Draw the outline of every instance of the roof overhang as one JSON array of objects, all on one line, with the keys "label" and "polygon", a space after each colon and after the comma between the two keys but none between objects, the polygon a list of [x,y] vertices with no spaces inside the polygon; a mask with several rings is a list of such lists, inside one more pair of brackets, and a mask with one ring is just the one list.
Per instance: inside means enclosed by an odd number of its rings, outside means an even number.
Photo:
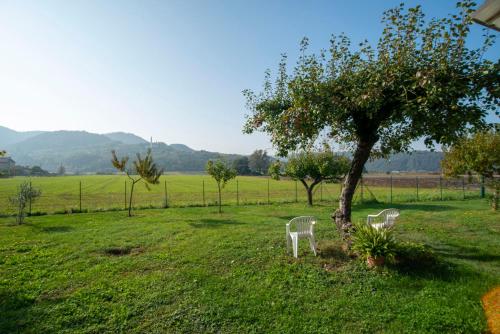
[{"label": "roof overhang", "polygon": [[495,29],[496,31],[500,31],[500,0],[486,0],[484,4],[477,10],[472,14],[473,21],[489,28]]}]

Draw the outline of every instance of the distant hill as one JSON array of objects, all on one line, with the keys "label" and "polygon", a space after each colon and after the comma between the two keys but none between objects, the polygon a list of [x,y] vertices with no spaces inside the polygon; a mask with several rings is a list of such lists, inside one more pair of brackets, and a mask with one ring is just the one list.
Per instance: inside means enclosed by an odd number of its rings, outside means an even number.
[{"label": "distant hill", "polygon": [[443,152],[416,151],[411,153],[400,153],[393,155],[388,159],[376,159],[367,163],[366,168],[368,172],[377,172],[398,171],[405,172],[409,171],[414,172],[437,172],[441,170],[440,163],[443,158]]},{"label": "distant hill", "polygon": [[[38,165],[51,172],[56,172],[59,166],[63,165],[68,173],[112,173],[116,172],[111,163],[111,151],[115,149],[120,156],[127,155],[133,159],[136,153],[145,154],[151,146],[149,142],[133,134],[118,132],[100,135],[83,131],[32,132],[28,133],[18,132],[2,127],[0,134],[6,134],[4,138],[10,138],[6,145],[4,141],[0,142],[1,148],[7,150],[8,154],[15,160],[17,165],[30,166]],[[152,147],[154,158],[158,165],[168,171],[195,172],[204,171],[207,160],[223,157],[230,162],[240,156],[235,154],[221,154],[216,152],[196,151],[183,144],[176,144],[168,145],[164,143],[153,143]]]},{"label": "distant hill", "polygon": [[115,132],[111,133],[105,134],[103,135],[105,136],[112,140],[121,142],[125,144],[146,144],[149,142],[144,139],[134,134],[122,132]]},{"label": "distant hill", "polygon": [[[110,163],[111,155],[111,150],[116,150],[119,156],[127,155],[133,159],[136,153],[144,154],[151,145],[148,141],[131,133],[117,132],[105,134],[97,134],[84,131],[59,131],[45,132],[41,131],[19,132],[0,126],[0,149],[5,149],[18,165],[29,166],[37,165],[51,172],[56,172],[59,166],[63,165],[68,173],[111,173],[116,172]],[[152,147],[154,158],[158,165],[167,171],[190,172],[197,172],[204,171],[207,160],[222,157],[230,162],[242,155],[234,154],[224,154],[202,150],[198,151],[182,144],[153,143]],[[429,172],[436,172],[440,170],[441,152],[416,151],[411,154],[402,153],[391,156],[389,160],[379,159],[367,162],[366,168],[368,172],[406,171]]]},{"label": "distant hill", "polygon": [[42,133],[42,131],[36,131],[20,132],[1,126],[0,127],[0,145],[5,146],[17,143]]}]

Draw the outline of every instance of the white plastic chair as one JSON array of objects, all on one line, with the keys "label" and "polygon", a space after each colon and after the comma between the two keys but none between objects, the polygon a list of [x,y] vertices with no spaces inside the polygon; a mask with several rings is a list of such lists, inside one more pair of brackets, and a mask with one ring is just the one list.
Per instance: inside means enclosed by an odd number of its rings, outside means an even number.
[{"label": "white plastic chair", "polygon": [[[311,249],[316,257],[316,245],[314,235],[314,226],[316,222],[316,218],[312,216],[302,216],[300,217],[296,217],[291,220],[286,225],[287,251],[290,252],[290,244],[294,245],[293,246],[293,253],[295,258],[298,258],[298,243],[299,239],[307,238],[309,241]],[[296,226],[296,231],[292,232],[291,230],[294,225]]]},{"label": "white plastic chair", "polygon": [[368,215],[367,220],[367,224],[371,225],[372,226],[376,229],[387,228],[394,226],[397,217],[399,217],[400,213],[397,209],[386,209],[375,215]]}]

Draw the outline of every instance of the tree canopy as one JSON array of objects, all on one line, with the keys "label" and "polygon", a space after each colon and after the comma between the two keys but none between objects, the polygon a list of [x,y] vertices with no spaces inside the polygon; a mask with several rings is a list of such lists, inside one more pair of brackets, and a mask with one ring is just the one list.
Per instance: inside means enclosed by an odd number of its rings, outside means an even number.
[{"label": "tree canopy", "polygon": [[474,136],[464,138],[459,141],[449,149],[445,151],[444,158],[442,161],[442,169],[446,176],[456,176],[466,174],[477,174],[485,178],[490,185],[494,188],[494,192],[492,204],[492,209],[497,210],[498,206],[498,194],[500,183],[500,179],[494,177],[500,175],[500,133],[493,131],[476,133]]},{"label": "tree canopy", "polygon": [[253,173],[257,175],[264,175],[267,173],[270,163],[270,158],[265,150],[256,150],[248,157],[249,163],[249,167],[252,172]]},{"label": "tree canopy", "polygon": [[301,182],[307,191],[309,205],[313,205],[313,192],[315,187],[323,181],[330,182],[340,181],[348,171],[350,161],[346,157],[335,155],[329,148],[318,152],[310,151],[304,151],[296,153],[290,156],[283,168],[283,162],[277,161],[272,164],[269,170],[269,174],[275,179],[280,179],[281,176],[286,176]]},{"label": "tree canopy", "polygon": [[308,38],[301,42],[301,54],[292,72],[288,73],[287,56],[282,56],[275,82],[271,82],[270,71],[266,72],[263,91],[258,94],[248,89],[244,92],[250,112],[243,130],[248,133],[258,130],[269,134],[272,142],[282,156],[299,148],[305,148],[320,137],[325,136],[354,149],[352,164],[346,178],[335,220],[344,235],[349,236],[352,197],[364,166],[371,154],[384,155],[411,149],[411,142],[422,137],[429,148],[436,143],[450,144],[473,130],[487,128],[485,117],[493,109],[498,115],[498,97],[499,66],[483,57],[484,53],[494,42],[494,37],[486,31],[482,46],[472,50],[465,45],[472,21],[470,16],[474,5],[470,0],[457,3],[458,12],[445,18],[426,19],[420,5],[406,10],[404,5],[385,11],[382,17],[384,29],[375,47],[365,40],[355,47],[346,35],[331,36],[329,49],[316,54],[308,53]]}]

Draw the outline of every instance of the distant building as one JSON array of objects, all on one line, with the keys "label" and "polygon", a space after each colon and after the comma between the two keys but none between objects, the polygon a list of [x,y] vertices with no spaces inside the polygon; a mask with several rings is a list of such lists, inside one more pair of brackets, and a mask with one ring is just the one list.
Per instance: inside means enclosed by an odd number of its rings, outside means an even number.
[{"label": "distant building", "polygon": [[0,157],[0,174],[8,175],[9,176],[13,175],[15,166],[15,162],[12,158],[8,157]]}]

